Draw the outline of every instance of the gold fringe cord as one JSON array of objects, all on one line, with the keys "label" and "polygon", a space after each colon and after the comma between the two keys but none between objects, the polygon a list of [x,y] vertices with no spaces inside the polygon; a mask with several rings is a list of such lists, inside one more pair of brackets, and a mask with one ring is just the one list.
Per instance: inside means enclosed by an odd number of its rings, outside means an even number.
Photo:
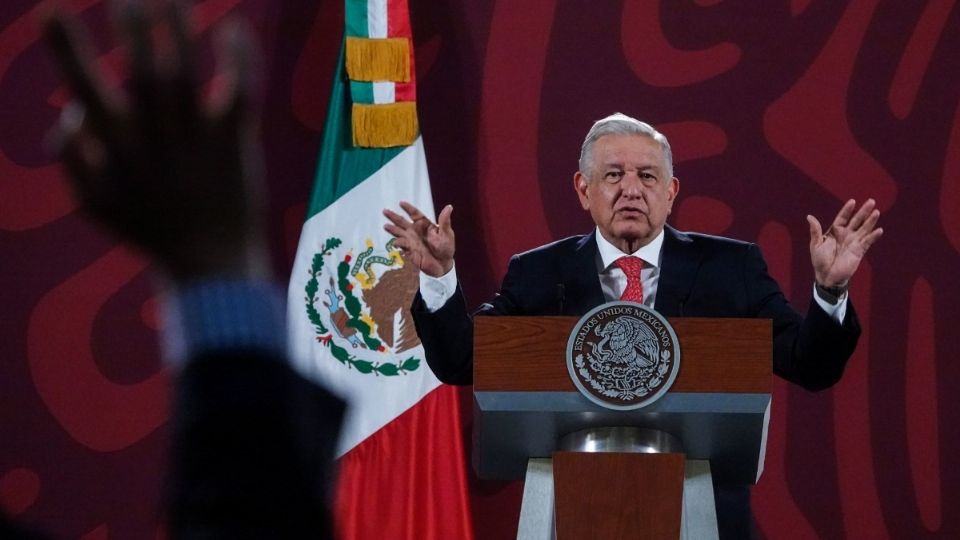
[{"label": "gold fringe cord", "polygon": [[385,81],[410,82],[410,47],[409,40],[405,38],[372,39],[353,37],[346,37],[346,67],[349,79],[356,81]]},{"label": "gold fringe cord", "polygon": [[400,146],[409,146],[415,141],[419,131],[415,102],[398,102],[389,104],[353,104],[352,109],[353,142],[354,146],[362,147],[381,148]]}]

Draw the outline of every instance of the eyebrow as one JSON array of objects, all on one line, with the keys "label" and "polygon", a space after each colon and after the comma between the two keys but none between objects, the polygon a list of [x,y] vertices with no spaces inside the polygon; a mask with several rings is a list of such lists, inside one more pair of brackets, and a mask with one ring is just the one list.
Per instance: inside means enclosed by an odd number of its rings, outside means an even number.
[{"label": "eyebrow", "polygon": [[[607,163],[602,165],[603,169],[624,169],[626,168],[623,163],[617,162]],[[635,168],[640,171],[655,171],[660,172],[661,169],[662,168],[654,164],[650,164],[652,165],[647,165]]]}]

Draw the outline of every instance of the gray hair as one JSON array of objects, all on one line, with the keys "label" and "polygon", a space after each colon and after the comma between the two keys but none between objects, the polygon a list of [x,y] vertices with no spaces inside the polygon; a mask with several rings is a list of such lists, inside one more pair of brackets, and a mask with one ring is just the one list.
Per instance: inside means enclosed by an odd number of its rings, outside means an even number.
[{"label": "gray hair", "polygon": [[666,137],[650,125],[644,122],[620,113],[616,113],[595,122],[587,134],[582,146],[579,161],[579,171],[590,179],[593,163],[593,145],[600,138],[607,135],[639,135],[648,137],[660,144],[667,165],[666,178],[668,180],[673,177],[673,167],[671,147]]}]

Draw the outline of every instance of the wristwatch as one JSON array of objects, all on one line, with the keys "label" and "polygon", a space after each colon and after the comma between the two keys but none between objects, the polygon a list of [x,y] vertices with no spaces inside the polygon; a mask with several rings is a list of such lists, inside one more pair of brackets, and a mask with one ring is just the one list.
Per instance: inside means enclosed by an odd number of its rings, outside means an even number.
[{"label": "wristwatch", "polygon": [[837,304],[846,293],[848,289],[848,285],[835,286],[831,287],[825,287],[816,282],[815,289],[818,295],[825,301],[831,304]]}]

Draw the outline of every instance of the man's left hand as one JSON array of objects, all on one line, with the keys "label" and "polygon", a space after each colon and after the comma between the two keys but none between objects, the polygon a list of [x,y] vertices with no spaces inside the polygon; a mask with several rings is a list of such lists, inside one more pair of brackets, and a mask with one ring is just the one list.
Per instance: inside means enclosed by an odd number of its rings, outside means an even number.
[{"label": "man's left hand", "polygon": [[810,230],[810,253],[817,285],[828,289],[845,288],[872,244],[878,240],[883,232],[883,228],[876,227],[880,214],[873,199],[869,199],[857,210],[855,200],[848,200],[835,218],[827,231],[823,232],[820,222],[814,217],[808,214],[807,219]]}]

